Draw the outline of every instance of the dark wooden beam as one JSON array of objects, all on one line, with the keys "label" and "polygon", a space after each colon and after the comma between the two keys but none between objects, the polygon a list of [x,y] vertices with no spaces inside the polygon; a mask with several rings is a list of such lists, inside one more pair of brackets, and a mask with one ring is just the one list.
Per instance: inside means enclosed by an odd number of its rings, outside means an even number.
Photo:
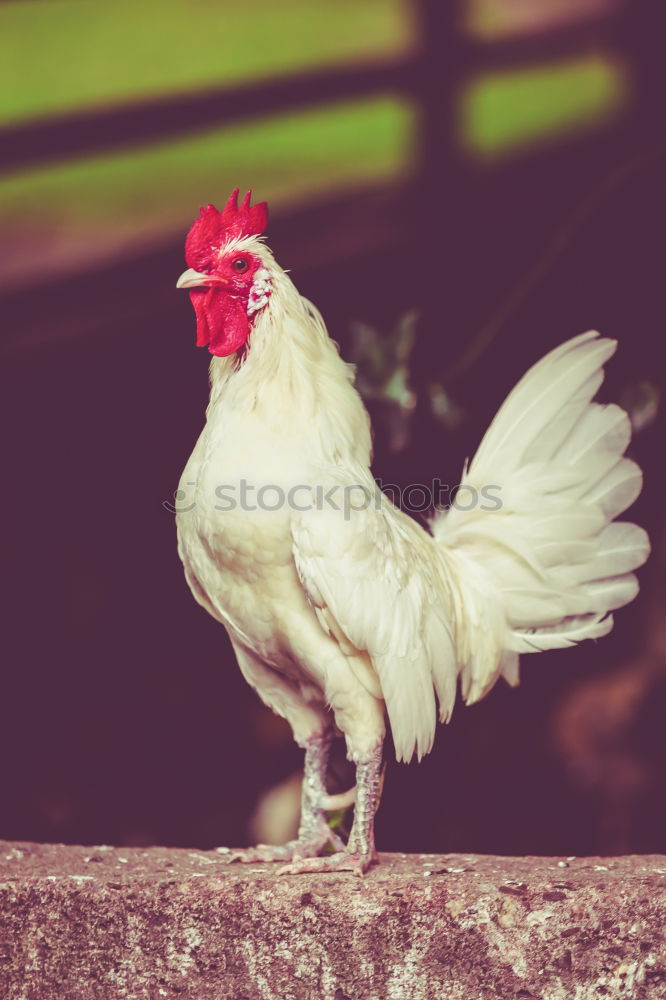
[{"label": "dark wooden beam", "polygon": [[0,175],[94,154],[107,153],[280,113],[297,111],[336,101],[352,100],[388,92],[411,91],[416,73],[415,63],[410,60],[386,60],[362,65],[348,65],[265,80],[255,80],[232,87],[220,87],[103,107],[92,107],[88,109],[20,123],[0,129]]}]

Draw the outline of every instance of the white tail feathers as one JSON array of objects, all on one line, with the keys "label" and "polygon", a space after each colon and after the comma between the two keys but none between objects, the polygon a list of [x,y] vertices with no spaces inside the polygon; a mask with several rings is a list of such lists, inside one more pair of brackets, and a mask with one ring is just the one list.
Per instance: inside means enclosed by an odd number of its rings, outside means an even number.
[{"label": "white tail feathers", "polygon": [[[463,694],[468,702],[478,699],[503,674],[512,684],[518,680],[515,654],[563,647],[605,634],[613,627],[610,612],[633,600],[639,588],[632,571],[642,565],[650,552],[646,533],[634,524],[610,523],[638,497],[643,479],[639,467],[623,455],[631,437],[628,417],[620,407],[591,402],[603,379],[603,365],[615,351],[616,343],[591,331],[562,344],[531,368],[508,396],[493,421],[462,480],[482,497],[484,487],[494,486],[500,507],[480,505],[469,511],[453,508],[436,516],[432,525],[435,538],[442,543],[445,561],[456,568],[456,599],[472,632],[483,624],[475,637],[465,638],[463,625],[458,630]],[[494,608],[501,609],[500,622]]]}]

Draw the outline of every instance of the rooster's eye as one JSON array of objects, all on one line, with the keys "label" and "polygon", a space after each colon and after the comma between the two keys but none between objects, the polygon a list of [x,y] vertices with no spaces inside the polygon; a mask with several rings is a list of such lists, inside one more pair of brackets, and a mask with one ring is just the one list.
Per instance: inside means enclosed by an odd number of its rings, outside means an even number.
[{"label": "rooster's eye", "polygon": [[237,258],[232,261],[232,267],[237,273],[241,273],[247,271],[249,265],[247,260],[243,258]]}]

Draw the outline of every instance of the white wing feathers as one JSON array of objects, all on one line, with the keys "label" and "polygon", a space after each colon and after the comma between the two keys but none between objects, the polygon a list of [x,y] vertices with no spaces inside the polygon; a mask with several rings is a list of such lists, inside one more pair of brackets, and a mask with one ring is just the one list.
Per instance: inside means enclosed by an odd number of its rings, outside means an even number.
[{"label": "white wing feathers", "polygon": [[431,536],[385,500],[360,511],[311,510],[293,518],[294,559],[302,583],[325,629],[336,637],[347,654],[359,660],[385,699],[398,760],[429,752],[435,733],[438,695],[440,719],[448,719],[454,703],[457,673],[467,703],[481,698],[502,674],[511,683],[518,682],[518,654],[562,647],[606,634],[612,627],[611,611],[630,601],[638,590],[633,571],[646,560],[650,547],[644,530],[630,523],[609,523],[633,502],[641,488],[641,469],[622,456],[631,436],[628,418],[620,408],[590,402],[603,380],[603,365],[615,351],[615,343],[590,331],[558,347],[527,372],[500,408],[462,480],[482,498],[486,487],[493,486],[500,504],[480,502],[470,511],[454,507],[434,517]]},{"label": "white wing feathers", "polygon": [[447,621],[451,621],[451,607],[436,548],[425,531],[381,497],[377,507],[373,502],[366,510],[336,511],[327,506],[298,515],[292,522],[294,556],[299,576],[323,626],[340,641],[340,632],[352,646],[347,655],[362,657],[367,653],[379,682],[379,692],[386,704],[398,759],[409,760],[415,751],[419,758],[431,749],[437,722],[436,692],[442,721],[449,717],[455,699],[456,657]]}]

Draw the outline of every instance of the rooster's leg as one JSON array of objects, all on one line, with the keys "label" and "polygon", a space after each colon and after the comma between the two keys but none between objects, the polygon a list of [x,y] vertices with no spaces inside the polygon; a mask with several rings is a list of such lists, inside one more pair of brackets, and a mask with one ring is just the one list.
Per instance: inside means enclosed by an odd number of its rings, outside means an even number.
[{"label": "rooster's leg", "polygon": [[278,874],[295,874],[311,872],[342,871],[349,870],[358,875],[364,874],[376,858],[376,852],[374,838],[374,819],[381,793],[382,755],[382,745],[379,743],[369,760],[356,764],[356,801],[354,819],[348,843],[345,849],[327,857],[302,856],[281,868]]},{"label": "rooster's leg", "polygon": [[330,807],[335,798],[326,794],[326,774],[333,734],[330,730],[309,738],[306,745],[304,771],[301,799],[301,817],[297,838],[280,846],[262,845],[229,853],[229,861],[251,862],[296,861],[300,859],[315,858],[330,843],[335,851],[344,850],[344,844],[327,823],[325,809]]}]

